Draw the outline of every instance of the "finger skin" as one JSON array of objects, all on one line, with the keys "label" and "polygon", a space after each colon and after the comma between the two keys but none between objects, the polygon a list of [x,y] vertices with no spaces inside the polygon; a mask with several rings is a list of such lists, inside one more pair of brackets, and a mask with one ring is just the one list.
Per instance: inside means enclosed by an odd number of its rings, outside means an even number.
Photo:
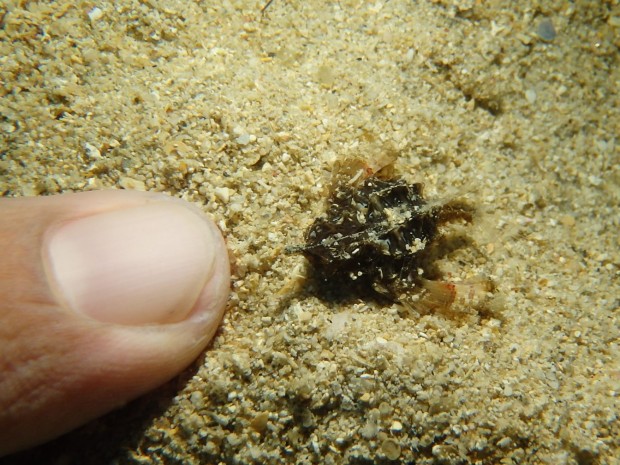
[{"label": "finger skin", "polygon": [[56,300],[48,284],[41,257],[45,231],[55,223],[116,208],[143,205],[150,202],[173,202],[178,200],[152,194],[123,191],[101,191],[50,197],[7,199],[0,202],[0,302],[0,455],[7,454],[54,438],[133,399],[172,378],[195,359],[212,338],[222,317],[229,291],[230,271],[225,244],[219,233],[215,246],[218,250],[217,259],[211,276],[187,320],[172,324],[125,326],[99,322],[62,307]]}]

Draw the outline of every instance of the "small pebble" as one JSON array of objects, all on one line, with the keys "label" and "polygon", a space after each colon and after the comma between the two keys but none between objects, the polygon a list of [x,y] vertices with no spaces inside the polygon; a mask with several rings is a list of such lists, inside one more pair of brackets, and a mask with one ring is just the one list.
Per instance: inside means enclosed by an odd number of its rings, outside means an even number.
[{"label": "small pebble", "polygon": [[504,437],[496,443],[497,446],[501,448],[503,448],[507,447],[511,445],[512,441],[509,437]]},{"label": "small pebble", "polygon": [[235,202],[229,205],[229,211],[232,213],[238,213],[242,211],[243,210],[243,206],[242,204],[238,202]]},{"label": "small pebble", "polygon": [[190,397],[190,401],[196,409],[199,409],[204,408],[204,399],[202,393],[197,391],[195,391],[191,393]]},{"label": "small pebble", "polygon": [[369,421],[362,427],[361,427],[359,431],[362,436],[366,439],[370,439],[374,438],[379,430],[378,426],[374,423]]},{"label": "small pebble", "polygon": [[589,177],[588,175],[588,180],[591,185],[596,187],[600,186],[603,182],[603,179],[600,177],[594,175],[590,175]]},{"label": "small pebble", "polygon": [[381,446],[381,450],[386,457],[390,460],[395,460],[399,458],[401,454],[401,447],[397,442],[392,439],[386,439]]},{"label": "small pebble", "polygon": [[103,17],[103,12],[100,8],[96,7],[94,7],[88,12],[88,16],[91,22],[95,22]]},{"label": "small pebble", "polygon": [[98,159],[102,158],[101,154],[98,148],[88,142],[84,144],[85,151],[88,158],[93,159]]},{"label": "small pebble", "polygon": [[224,203],[228,203],[230,196],[231,192],[229,188],[225,187],[216,187],[213,192],[216,197]]},{"label": "small pebble", "polygon": [[124,189],[134,190],[141,191],[146,191],[146,186],[144,182],[133,178],[127,177],[121,177],[118,182],[120,186]]},{"label": "small pebble", "polygon": [[251,136],[248,134],[246,133],[241,135],[235,139],[236,140],[234,141],[240,145],[247,145],[251,140]]},{"label": "small pebble", "polygon": [[390,429],[390,430],[394,432],[398,432],[402,431],[403,427],[402,423],[398,421],[394,421],[391,426]]},{"label": "small pebble", "polygon": [[392,412],[392,408],[389,403],[385,402],[383,402],[379,405],[378,410],[379,408],[379,412],[382,416],[386,416],[388,415]]},{"label": "small pebble", "polygon": [[573,216],[569,215],[562,215],[560,218],[560,222],[565,226],[570,228],[571,227],[575,226],[576,222],[575,218]]},{"label": "small pebble", "polygon": [[260,433],[264,432],[267,427],[269,418],[268,412],[258,412],[251,422],[251,427],[256,431]]},{"label": "small pebble", "polygon": [[550,42],[554,40],[557,34],[554,26],[551,20],[547,18],[545,18],[538,23],[537,34],[543,41]]},{"label": "small pebble", "polygon": [[235,433],[231,433],[226,436],[227,443],[228,442],[231,446],[235,447],[243,443],[243,437]]},{"label": "small pebble", "polygon": [[529,104],[533,104],[536,102],[537,96],[536,91],[533,89],[529,89],[525,91],[525,97]]}]

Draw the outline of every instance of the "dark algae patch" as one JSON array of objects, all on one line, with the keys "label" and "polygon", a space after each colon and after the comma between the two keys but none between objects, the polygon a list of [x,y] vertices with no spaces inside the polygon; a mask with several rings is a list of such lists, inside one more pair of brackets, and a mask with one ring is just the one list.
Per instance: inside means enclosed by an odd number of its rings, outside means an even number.
[{"label": "dark algae patch", "polygon": [[327,298],[359,297],[370,298],[383,303],[402,303],[405,296],[410,293],[429,293],[429,287],[439,294],[443,292],[454,293],[450,285],[444,288],[428,285],[428,270],[432,267],[431,256],[440,234],[440,225],[453,221],[472,221],[472,208],[463,203],[455,202],[444,203],[429,201],[423,196],[423,183],[409,183],[395,175],[391,164],[375,172],[358,160],[347,160],[336,169],[325,213],[315,220],[305,235],[305,245],[289,248],[289,252],[301,252],[312,265],[313,278],[321,296]]}]

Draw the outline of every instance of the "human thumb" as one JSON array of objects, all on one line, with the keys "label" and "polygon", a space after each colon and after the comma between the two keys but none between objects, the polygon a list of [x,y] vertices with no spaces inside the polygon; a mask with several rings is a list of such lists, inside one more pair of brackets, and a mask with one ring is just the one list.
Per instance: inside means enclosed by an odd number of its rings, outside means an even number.
[{"label": "human thumb", "polygon": [[225,243],[217,227],[196,208],[183,201],[159,194],[118,191],[100,191],[49,197],[4,199],[0,203],[0,456],[49,440],[115,408],[167,381],[193,361],[212,338],[222,317],[229,292],[230,271]]}]

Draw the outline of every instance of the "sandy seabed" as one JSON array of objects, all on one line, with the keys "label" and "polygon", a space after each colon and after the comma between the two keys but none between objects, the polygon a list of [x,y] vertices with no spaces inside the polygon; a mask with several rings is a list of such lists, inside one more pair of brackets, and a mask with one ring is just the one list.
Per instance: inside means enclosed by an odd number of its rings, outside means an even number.
[{"label": "sandy seabed", "polygon": [[[161,191],[191,201],[215,218],[226,236],[234,263],[233,290],[222,329],[205,355],[181,377],[131,405],[43,447],[4,460],[8,463],[231,464],[618,464],[620,455],[619,239],[620,7],[616,1],[536,2],[483,1],[289,1],[247,2],[124,1],[1,2],[0,12],[0,190],[4,196],[30,196],[108,188]],[[285,246],[302,243],[306,229],[323,210],[333,164],[349,156],[374,161],[387,153],[397,154],[396,169],[407,182],[423,182],[428,198],[463,198],[478,209],[472,225],[450,225],[444,233],[467,235],[463,245],[445,254],[437,265],[445,279],[455,282],[490,279],[496,289],[481,306],[463,302],[446,311],[417,313],[361,300],[329,303],[310,291],[304,257],[284,253]]]}]

